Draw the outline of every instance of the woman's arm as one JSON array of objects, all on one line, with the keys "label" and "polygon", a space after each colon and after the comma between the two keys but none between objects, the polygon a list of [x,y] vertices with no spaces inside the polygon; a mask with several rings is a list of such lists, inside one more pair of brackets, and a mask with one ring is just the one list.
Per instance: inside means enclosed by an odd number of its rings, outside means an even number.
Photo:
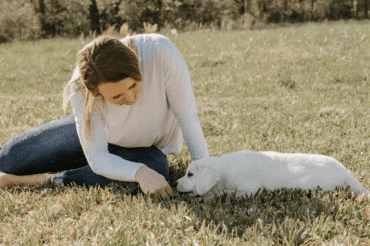
[{"label": "woman's arm", "polygon": [[108,144],[104,129],[104,123],[101,115],[94,108],[91,113],[91,125],[90,140],[84,140],[82,136],[82,127],[84,119],[84,107],[86,98],[83,94],[83,92],[76,92],[71,98],[71,103],[75,117],[77,132],[83,149],[88,162],[93,172],[113,180],[128,181],[135,181],[135,174],[144,164],[128,161],[118,156],[109,153],[108,148]]},{"label": "woman's arm", "polygon": [[163,45],[161,51],[161,63],[163,67],[166,94],[171,109],[178,120],[181,128],[184,135],[185,141],[194,161],[209,156],[207,145],[205,139],[199,120],[197,113],[197,107],[193,91],[191,85],[190,75],[185,61],[179,51],[171,41],[167,39],[163,39],[162,43]]}]

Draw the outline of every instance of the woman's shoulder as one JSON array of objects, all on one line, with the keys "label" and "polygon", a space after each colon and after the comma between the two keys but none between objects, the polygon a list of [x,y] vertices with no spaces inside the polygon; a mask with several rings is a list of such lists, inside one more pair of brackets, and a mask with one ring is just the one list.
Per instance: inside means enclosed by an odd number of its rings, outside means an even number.
[{"label": "woman's shoulder", "polygon": [[136,45],[145,48],[143,47],[148,47],[154,48],[151,50],[162,50],[167,48],[174,45],[173,44],[166,36],[159,34],[153,33],[151,34],[140,34],[131,36],[132,40],[134,41]]},{"label": "woman's shoulder", "polygon": [[81,90],[82,90],[83,86],[83,84],[78,80],[74,81],[72,84],[71,82],[71,86],[70,89],[71,87],[71,92],[77,92]]},{"label": "woman's shoulder", "polygon": [[[137,34],[130,36],[130,37],[136,41],[142,40],[145,41],[156,41],[167,40],[169,39],[165,36],[160,34],[154,33],[144,33],[142,34]],[[126,36],[124,39],[127,38]]]}]

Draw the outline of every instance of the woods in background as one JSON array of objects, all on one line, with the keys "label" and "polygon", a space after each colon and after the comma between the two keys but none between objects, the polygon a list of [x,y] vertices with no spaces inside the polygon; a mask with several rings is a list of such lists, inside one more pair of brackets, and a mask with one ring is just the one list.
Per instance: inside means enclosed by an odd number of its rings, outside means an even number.
[{"label": "woods in background", "polygon": [[369,17],[370,0],[77,0],[20,0],[16,1],[8,0],[0,0],[0,40],[26,40],[59,36],[66,36],[71,37],[83,34],[87,35],[92,34],[98,35],[109,29],[118,30],[125,23],[132,32],[144,32],[143,23],[157,24],[158,31],[165,29],[175,29],[179,31],[186,31],[206,28],[221,29],[225,27],[229,29],[238,28],[249,28],[274,23],[295,23],[302,22],[347,19],[360,19]]}]

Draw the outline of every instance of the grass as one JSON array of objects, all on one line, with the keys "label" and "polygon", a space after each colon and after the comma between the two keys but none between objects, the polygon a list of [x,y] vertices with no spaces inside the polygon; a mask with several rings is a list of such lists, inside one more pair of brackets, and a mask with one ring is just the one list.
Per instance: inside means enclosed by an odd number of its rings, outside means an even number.
[{"label": "grass", "polygon": [[[198,112],[211,156],[217,156],[243,149],[314,153],[329,155],[340,161],[369,189],[370,185],[370,131],[368,125],[370,118],[368,103],[370,88],[370,52],[369,21],[360,22],[351,21],[333,23],[309,24],[287,28],[183,34],[178,36],[169,36],[183,54],[188,64],[198,105]],[[75,186],[60,187],[50,184],[34,187],[16,187],[7,191],[0,191],[0,244],[13,245],[205,245],[370,245],[370,201],[351,197],[347,190],[338,190],[333,193],[281,189],[276,191],[261,191],[254,196],[239,198],[224,195],[208,201],[177,194],[174,200],[163,202],[151,201],[141,195],[135,184],[122,184],[103,189],[87,189]],[[89,39],[57,39],[0,45],[0,146],[13,137],[36,126],[64,117],[60,106],[62,85],[70,78],[77,52]],[[170,184],[183,175],[192,158],[185,146],[182,154],[168,156],[171,174]]]}]

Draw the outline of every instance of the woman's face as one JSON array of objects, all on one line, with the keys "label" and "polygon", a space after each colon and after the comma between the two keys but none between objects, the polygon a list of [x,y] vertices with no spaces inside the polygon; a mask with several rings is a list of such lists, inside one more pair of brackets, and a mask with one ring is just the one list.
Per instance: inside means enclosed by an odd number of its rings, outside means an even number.
[{"label": "woman's face", "polygon": [[103,96],[102,97],[113,104],[120,105],[133,105],[137,101],[139,92],[141,87],[141,81],[137,81],[130,77],[129,77],[117,82],[106,82],[99,85],[98,86],[99,93]]}]

